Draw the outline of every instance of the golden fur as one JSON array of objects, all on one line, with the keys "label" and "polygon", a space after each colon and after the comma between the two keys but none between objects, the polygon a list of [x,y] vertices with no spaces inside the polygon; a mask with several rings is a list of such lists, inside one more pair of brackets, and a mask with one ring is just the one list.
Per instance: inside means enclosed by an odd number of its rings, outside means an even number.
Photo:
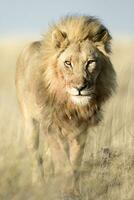
[{"label": "golden fur", "polygon": [[[48,144],[51,159],[54,167],[54,174],[56,174],[73,170],[68,174],[72,174],[79,169],[81,162],[88,129],[91,125],[97,124],[101,119],[101,109],[102,105],[112,94],[115,89],[116,83],[116,79],[115,72],[109,58],[111,37],[107,29],[103,26],[99,20],[93,17],[85,16],[69,16],[60,20],[60,22],[52,26],[47,33],[43,36],[42,40],[31,44],[30,46],[26,47],[19,57],[17,70],[16,81],[17,91],[26,126],[26,130],[25,132],[28,143],[28,147],[32,149],[38,159],[38,164],[41,163],[44,169],[43,162],[40,162],[38,151],[40,143],[39,138],[41,134],[45,137],[44,142]],[[81,89],[81,95],[76,95],[80,87],[85,89]]]}]

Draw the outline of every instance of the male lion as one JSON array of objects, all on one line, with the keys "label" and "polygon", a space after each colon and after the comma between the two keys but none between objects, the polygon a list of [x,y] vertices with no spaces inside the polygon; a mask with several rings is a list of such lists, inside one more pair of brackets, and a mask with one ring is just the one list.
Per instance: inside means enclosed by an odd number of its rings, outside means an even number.
[{"label": "male lion", "polygon": [[[31,151],[36,162],[34,165],[35,168],[39,166],[37,173],[40,172],[40,175],[45,177],[45,167],[47,164],[44,159],[44,155],[47,155],[51,161],[52,171],[53,175],[64,174],[66,184],[70,179],[70,177],[74,178],[73,187],[69,182],[68,184],[72,190],[76,189],[75,184],[76,178],[78,178],[78,173],[81,163],[89,126],[96,125],[101,119],[101,108],[103,104],[112,94],[116,86],[116,77],[115,72],[109,58],[111,37],[106,27],[96,18],[89,16],[67,16],[58,23],[52,26],[49,30],[43,37],[41,41],[34,42],[24,49],[19,58],[16,77],[16,84],[18,97],[25,122],[25,135],[28,147]],[[48,146],[46,151],[41,154],[39,152],[41,142]]]}]

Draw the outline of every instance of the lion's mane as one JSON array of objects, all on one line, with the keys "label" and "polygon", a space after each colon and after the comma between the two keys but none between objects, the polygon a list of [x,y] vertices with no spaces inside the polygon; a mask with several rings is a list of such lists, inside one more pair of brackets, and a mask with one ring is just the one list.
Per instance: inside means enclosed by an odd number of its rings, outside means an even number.
[{"label": "lion's mane", "polygon": [[[36,92],[37,101],[45,115],[49,116],[51,112],[51,114],[56,115],[55,119],[73,118],[81,120],[88,120],[88,122],[98,122],[101,117],[101,106],[112,94],[115,90],[116,86],[116,77],[115,72],[109,58],[109,55],[111,51],[110,43],[111,37],[107,29],[103,26],[99,20],[93,17],[85,16],[67,16],[58,23],[51,26],[49,30],[43,37],[40,48],[42,57],[41,61],[40,80],[37,85]],[[82,41],[87,39],[93,41],[97,48],[101,53],[103,65],[103,69],[97,81],[96,88],[96,95],[93,101],[89,105],[81,107],[75,106],[75,107],[68,103],[66,96],[62,93],[64,86],[60,82],[60,75],[56,68],[57,62],[57,57],[73,42],[77,42]],[[60,30],[63,34],[61,38],[59,37],[57,43],[54,44],[52,34],[58,30]]]}]

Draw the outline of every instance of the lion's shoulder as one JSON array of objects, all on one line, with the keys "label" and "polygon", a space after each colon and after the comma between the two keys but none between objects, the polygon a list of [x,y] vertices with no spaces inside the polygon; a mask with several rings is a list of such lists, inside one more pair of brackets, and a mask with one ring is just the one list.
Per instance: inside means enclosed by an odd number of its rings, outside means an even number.
[{"label": "lion's shoulder", "polygon": [[17,62],[17,66],[16,77],[22,75],[20,74],[24,75],[25,71],[27,71],[32,70],[34,65],[36,65],[36,63],[40,60],[39,56],[40,58],[41,45],[41,41],[37,41],[33,42],[25,46],[22,50],[18,58]]}]

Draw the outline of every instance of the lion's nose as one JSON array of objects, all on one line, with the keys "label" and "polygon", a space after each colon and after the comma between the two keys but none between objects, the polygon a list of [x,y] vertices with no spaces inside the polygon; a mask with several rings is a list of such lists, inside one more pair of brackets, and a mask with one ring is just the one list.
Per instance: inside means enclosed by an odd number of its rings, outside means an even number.
[{"label": "lion's nose", "polygon": [[85,85],[82,85],[75,87],[78,91],[80,96],[81,91],[85,89],[87,87],[86,83]]}]

